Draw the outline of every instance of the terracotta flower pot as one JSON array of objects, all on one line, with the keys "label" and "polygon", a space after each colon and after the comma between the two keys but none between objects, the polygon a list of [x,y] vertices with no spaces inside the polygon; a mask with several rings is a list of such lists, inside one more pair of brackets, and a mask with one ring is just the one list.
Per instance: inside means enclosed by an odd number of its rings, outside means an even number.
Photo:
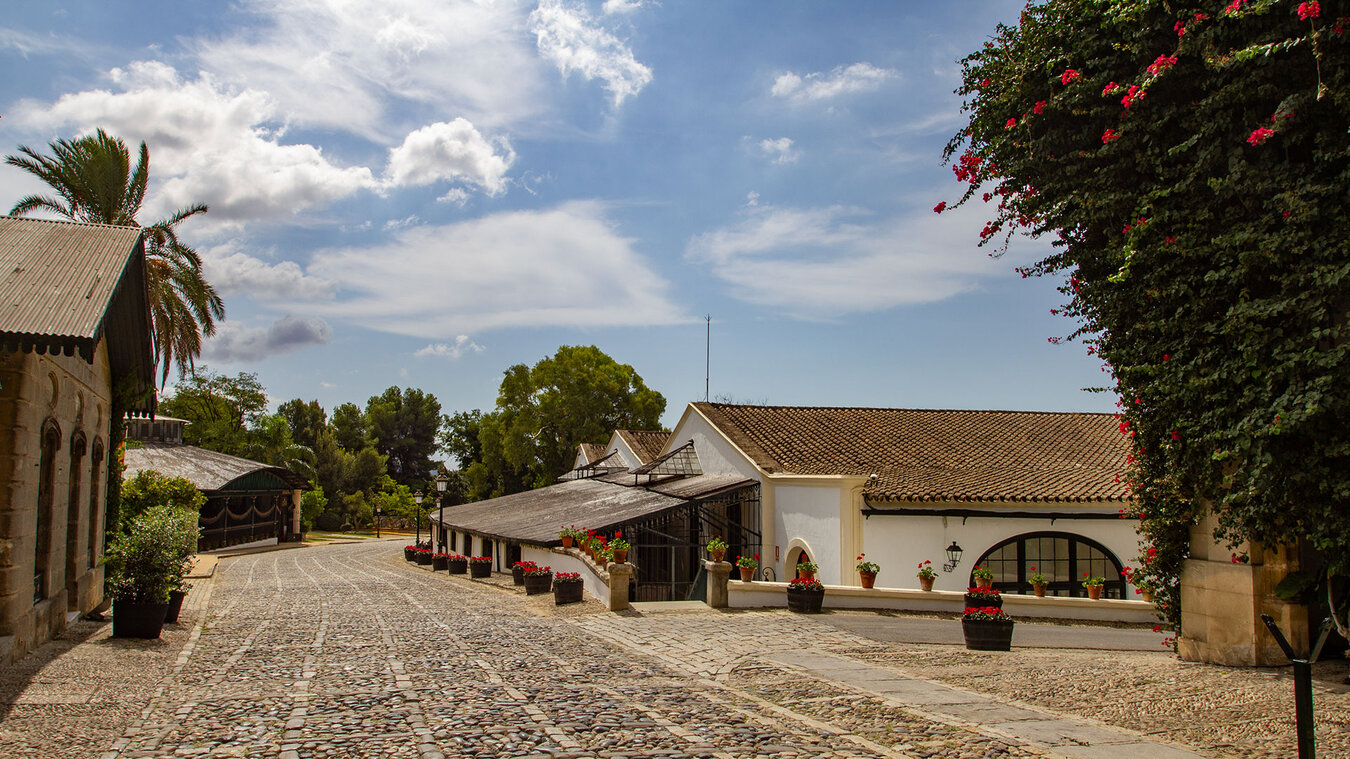
[{"label": "terracotta flower pot", "polygon": [[563,549],[572,549],[574,542],[574,537],[569,535],[570,536],[563,536],[561,539]]},{"label": "terracotta flower pot", "polygon": [[922,591],[932,591],[935,580],[933,577],[920,577],[919,580]]},{"label": "terracotta flower pot", "polygon": [[1099,600],[1101,597],[1103,586],[1097,585],[1092,586],[1087,586],[1086,588],[1089,598],[1093,600]]},{"label": "terracotta flower pot", "polygon": [[613,549],[615,563],[626,563],[628,553],[630,549]]},{"label": "terracotta flower pot", "polygon": [[744,582],[749,582],[753,580],[755,569],[754,567],[738,567],[741,580]]},{"label": "terracotta flower pot", "polygon": [[976,586],[982,588],[991,588],[993,584],[992,578],[976,578]]},{"label": "terracotta flower pot", "polygon": [[1044,597],[1046,594],[1047,584],[1042,583],[1033,585],[1034,594],[1038,597]]},{"label": "terracotta flower pot", "polygon": [[1142,600],[1150,603],[1154,601],[1154,595],[1153,591],[1143,590],[1145,591],[1141,591]]},{"label": "terracotta flower pot", "polygon": [[711,556],[711,560],[716,563],[722,562],[726,553],[726,549],[708,549]]},{"label": "terracotta flower pot", "polygon": [[861,586],[866,589],[870,589],[874,587],[876,577],[876,573],[872,573],[860,572]]},{"label": "terracotta flower pot", "polygon": [[798,579],[815,579],[816,573],[814,570],[803,570],[799,569],[797,572]]}]

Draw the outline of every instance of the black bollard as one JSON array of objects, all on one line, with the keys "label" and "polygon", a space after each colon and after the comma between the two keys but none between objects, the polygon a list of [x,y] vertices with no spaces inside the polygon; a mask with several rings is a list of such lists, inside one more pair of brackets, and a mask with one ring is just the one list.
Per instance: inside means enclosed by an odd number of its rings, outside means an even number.
[{"label": "black bollard", "polygon": [[1332,619],[1328,617],[1322,623],[1319,635],[1307,659],[1297,658],[1295,652],[1270,615],[1262,613],[1261,618],[1293,666],[1295,691],[1296,729],[1299,759],[1312,759],[1316,758],[1311,667],[1316,661],[1332,627]]}]

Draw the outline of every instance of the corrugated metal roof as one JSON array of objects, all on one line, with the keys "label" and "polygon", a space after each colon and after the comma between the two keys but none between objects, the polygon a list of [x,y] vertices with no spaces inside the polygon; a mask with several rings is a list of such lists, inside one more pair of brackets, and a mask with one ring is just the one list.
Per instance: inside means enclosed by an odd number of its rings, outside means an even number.
[{"label": "corrugated metal roof", "polygon": [[304,479],[286,469],[193,446],[158,442],[144,442],[134,448],[129,444],[125,452],[126,474],[127,479],[143,470],[153,470],[170,477],[188,478],[202,492],[212,492],[224,489],[237,480],[259,472],[270,472],[292,488],[304,488],[308,486]]},{"label": "corrugated metal roof", "polygon": [[720,493],[739,485],[753,484],[753,480],[723,476],[692,477],[658,483],[648,487],[631,485],[632,474],[615,474],[600,478],[573,480],[538,489],[487,500],[443,508],[443,524],[453,528],[504,540],[529,542],[538,545],[556,545],[560,543],[557,533],[561,527],[571,525],[591,529],[602,530],[678,507],[698,498]]},{"label": "corrugated metal roof", "polygon": [[109,226],[13,217],[0,217],[0,332],[55,337],[94,338],[98,335],[113,294],[133,253],[142,239],[139,228]]},{"label": "corrugated metal roof", "polygon": [[131,410],[140,413],[154,412],[154,366],[143,240],[139,228],[0,216],[0,346],[8,350],[72,356],[78,353],[85,361],[92,362],[97,343],[105,337],[114,379],[130,378],[136,381],[139,399]]}]

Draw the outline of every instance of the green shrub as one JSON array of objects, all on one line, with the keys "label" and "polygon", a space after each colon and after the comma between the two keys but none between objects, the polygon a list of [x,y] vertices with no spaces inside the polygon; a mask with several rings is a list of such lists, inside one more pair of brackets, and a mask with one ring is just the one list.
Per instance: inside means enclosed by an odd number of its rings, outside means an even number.
[{"label": "green shrub", "polygon": [[199,537],[198,516],[194,510],[171,505],[152,506],[129,521],[126,531],[117,535],[109,547],[107,560],[111,571],[111,586],[114,600],[131,603],[164,603],[168,601],[170,591],[180,589],[189,570]]}]

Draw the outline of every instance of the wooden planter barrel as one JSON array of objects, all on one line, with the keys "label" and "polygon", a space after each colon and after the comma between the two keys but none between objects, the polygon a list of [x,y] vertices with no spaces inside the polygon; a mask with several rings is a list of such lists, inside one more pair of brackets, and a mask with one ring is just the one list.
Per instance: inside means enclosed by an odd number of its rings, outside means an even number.
[{"label": "wooden planter barrel", "polygon": [[552,573],[548,573],[537,575],[525,575],[524,580],[524,586],[527,595],[535,595],[547,593],[550,591],[552,583]]},{"label": "wooden planter barrel", "polygon": [[469,571],[471,577],[480,579],[490,577],[492,568],[490,563],[482,562],[469,562]]},{"label": "wooden planter barrel", "polygon": [[415,549],[406,547],[405,546],[404,551],[405,560],[411,562],[415,560]]},{"label": "wooden planter barrel", "polygon": [[790,588],[786,591],[789,611],[801,613],[821,613],[824,594],[824,590],[801,590]]},{"label": "wooden planter barrel", "polygon": [[573,581],[564,583],[553,583],[552,588],[555,599],[555,605],[560,605],[582,601],[584,584],[578,581]]},{"label": "wooden planter barrel", "polygon": [[450,574],[466,574],[468,570],[468,564],[467,559],[462,558],[460,559],[452,559],[447,562],[447,569]]},{"label": "wooden planter barrel", "polygon": [[513,586],[524,586],[524,569],[519,566],[513,566],[512,568]]},{"label": "wooden planter barrel", "polygon": [[424,566],[432,564],[432,554],[428,551],[417,551],[415,558],[416,564]]},{"label": "wooden planter barrel", "polygon": [[1010,650],[1014,624],[1013,620],[973,620],[963,619],[962,624],[966,647],[972,650],[1005,651]]},{"label": "wooden planter barrel", "polygon": [[434,571],[440,571],[447,570],[448,566],[448,559],[444,557],[439,557],[433,556],[432,565]]},{"label": "wooden planter barrel", "polygon": [[1001,595],[997,597],[976,597],[969,593],[964,593],[964,605],[967,607],[989,607],[1002,608],[1003,602]]},{"label": "wooden planter barrel", "polygon": [[115,601],[113,607],[113,624],[112,633],[113,637],[124,638],[155,639],[159,638],[169,606],[169,603],[132,603]]}]

